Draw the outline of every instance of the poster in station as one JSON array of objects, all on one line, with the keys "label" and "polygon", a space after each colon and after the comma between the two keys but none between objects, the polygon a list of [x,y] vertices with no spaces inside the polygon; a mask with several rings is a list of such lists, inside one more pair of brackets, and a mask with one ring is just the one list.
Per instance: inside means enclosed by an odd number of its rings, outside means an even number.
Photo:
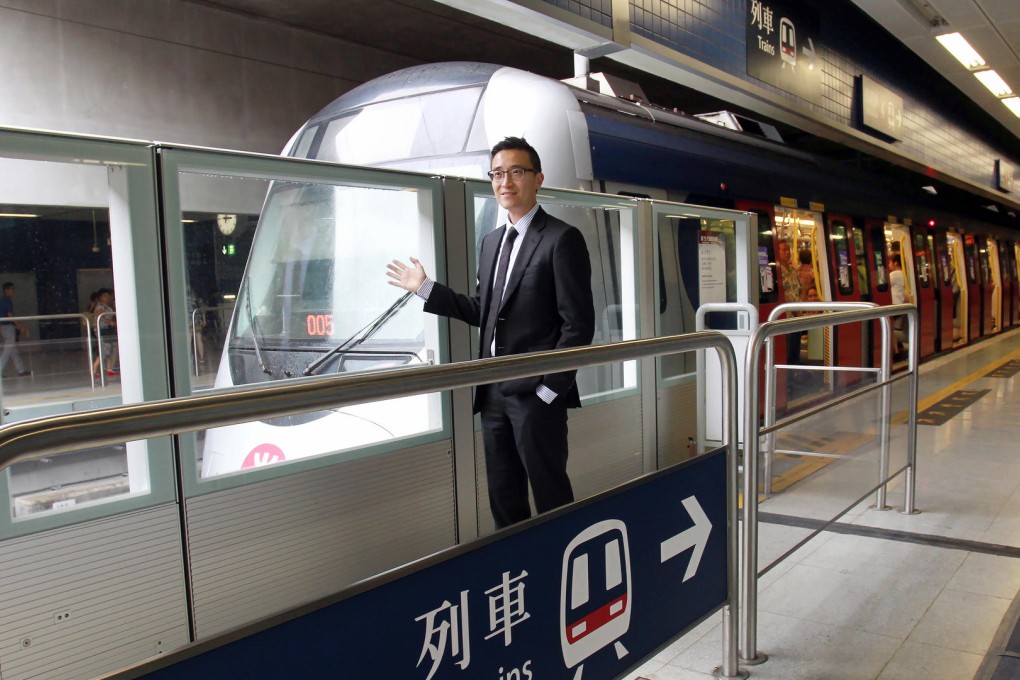
[{"label": "poster in station", "polygon": [[700,304],[726,302],[726,281],[727,277],[726,250],[721,234],[714,232],[701,230],[699,240],[699,298]]}]

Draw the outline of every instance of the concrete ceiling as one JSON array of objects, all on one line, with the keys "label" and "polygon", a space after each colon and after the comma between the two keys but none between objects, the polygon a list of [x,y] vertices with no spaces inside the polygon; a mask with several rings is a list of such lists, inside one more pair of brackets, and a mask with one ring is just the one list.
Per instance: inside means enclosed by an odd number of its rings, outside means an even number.
[{"label": "concrete ceiling", "polygon": [[959,31],[989,65],[1020,95],[1020,0],[852,0],[857,6],[952,83],[969,98],[1020,139],[1020,119],[1007,108],[941,46],[934,36]]}]

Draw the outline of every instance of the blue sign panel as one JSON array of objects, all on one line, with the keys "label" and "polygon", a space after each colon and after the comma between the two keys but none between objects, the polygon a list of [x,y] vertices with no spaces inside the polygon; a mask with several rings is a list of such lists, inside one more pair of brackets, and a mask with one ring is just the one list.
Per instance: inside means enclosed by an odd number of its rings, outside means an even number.
[{"label": "blue sign panel", "polygon": [[420,569],[314,611],[151,673],[148,677],[201,679],[302,677],[437,680],[562,678],[591,680],[618,677],[727,601],[726,450],[720,449],[584,503],[542,517],[472,545],[456,548],[423,561]]}]

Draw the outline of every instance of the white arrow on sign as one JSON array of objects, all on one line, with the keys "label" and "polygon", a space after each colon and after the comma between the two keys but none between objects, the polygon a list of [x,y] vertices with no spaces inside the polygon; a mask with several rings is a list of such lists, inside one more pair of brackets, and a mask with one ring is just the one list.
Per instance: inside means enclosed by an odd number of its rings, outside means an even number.
[{"label": "white arrow on sign", "polygon": [[660,562],[662,563],[678,555],[689,548],[694,548],[691,558],[682,581],[687,581],[695,575],[712,529],[712,524],[695,497],[691,496],[681,502],[694,521],[695,525],[662,542],[660,546]]}]

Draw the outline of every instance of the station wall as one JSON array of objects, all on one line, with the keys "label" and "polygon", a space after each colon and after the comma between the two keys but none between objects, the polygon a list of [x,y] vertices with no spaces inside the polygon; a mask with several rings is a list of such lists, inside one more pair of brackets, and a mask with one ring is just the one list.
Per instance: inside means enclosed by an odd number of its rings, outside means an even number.
[{"label": "station wall", "polygon": [[185,0],[0,0],[0,125],[105,135],[279,154],[289,138],[307,118],[345,91],[375,76],[418,63],[403,56]]}]

